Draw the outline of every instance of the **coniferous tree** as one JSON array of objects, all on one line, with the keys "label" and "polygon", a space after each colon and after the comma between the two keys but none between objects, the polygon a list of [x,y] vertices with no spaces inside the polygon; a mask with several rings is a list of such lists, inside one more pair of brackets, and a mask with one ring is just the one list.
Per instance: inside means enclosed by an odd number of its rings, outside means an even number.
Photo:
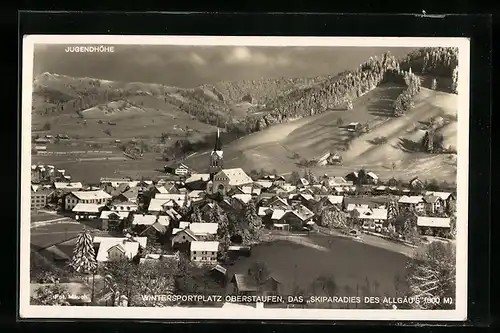
[{"label": "coniferous tree", "polygon": [[230,239],[229,226],[229,222],[227,217],[219,213],[220,219],[217,231],[217,240],[219,241],[218,254],[218,259],[222,261],[227,259],[228,249],[231,243]]},{"label": "coniferous tree", "polygon": [[451,89],[453,93],[458,94],[458,66],[455,66],[452,73],[452,82]]},{"label": "coniferous tree", "polygon": [[245,206],[245,212],[244,210],[245,219],[247,222],[248,226],[247,230],[249,231],[249,235],[252,241],[258,242],[261,238],[262,234],[262,219],[258,216],[256,206],[254,201],[250,200]]},{"label": "coniferous tree", "polygon": [[73,252],[73,256],[70,265],[74,270],[80,273],[87,273],[94,272],[97,267],[97,262],[95,256],[95,250],[94,250],[92,237],[88,231],[89,230],[83,230],[79,235]]},{"label": "coniferous tree", "polygon": [[192,209],[191,218],[191,222],[194,223],[202,223],[203,221],[201,213],[198,207],[196,206]]}]

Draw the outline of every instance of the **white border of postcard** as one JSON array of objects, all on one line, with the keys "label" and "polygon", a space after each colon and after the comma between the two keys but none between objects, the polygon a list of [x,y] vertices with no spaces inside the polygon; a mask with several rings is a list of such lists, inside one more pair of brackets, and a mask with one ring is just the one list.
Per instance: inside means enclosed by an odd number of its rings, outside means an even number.
[{"label": "white border of postcard", "polygon": [[[179,320],[222,319],[244,320],[248,319],[273,320],[353,320],[462,321],[467,319],[468,199],[469,104],[470,48],[468,38],[405,37],[233,37],[203,36],[135,36],[89,35],[30,35],[23,38],[22,91],[22,137],[21,184],[20,290],[19,301],[21,318],[99,318],[142,319],[175,319]],[[121,45],[169,45],[284,46],[417,47],[459,47],[459,77],[458,132],[457,180],[456,293],[456,310],[352,310],[295,309],[221,308],[194,308],[172,307],[167,308],[123,307],[34,306],[29,304],[30,280],[29,276],[30,246],[30,192],[29,194],[31,155],[30,143],[31,133],[31,114],[34,44]]]}]

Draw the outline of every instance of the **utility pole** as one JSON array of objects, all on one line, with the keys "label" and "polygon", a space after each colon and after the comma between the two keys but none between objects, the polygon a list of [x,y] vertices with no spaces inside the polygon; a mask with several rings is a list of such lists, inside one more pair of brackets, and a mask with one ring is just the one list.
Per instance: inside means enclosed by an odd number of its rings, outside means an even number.
[{"label": "utility pole", "polygon": [[91,300],[91,304],[94,304],[95,290],[95,268],[92,272],[92,285]]}]

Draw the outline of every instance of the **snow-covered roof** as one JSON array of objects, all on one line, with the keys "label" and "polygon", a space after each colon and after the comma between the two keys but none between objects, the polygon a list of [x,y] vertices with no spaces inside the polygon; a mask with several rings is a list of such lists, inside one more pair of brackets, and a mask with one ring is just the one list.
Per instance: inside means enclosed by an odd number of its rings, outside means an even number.
[{"label": "snow-covered roof", "polygon": [[277,209],[273,211],[271,218],[273,220],[278,220],[284,216],[288,210],[285,210]]},{"label": "snow-covered roof", "polygon": [[387,218],[387,209],[383,209],[379,208],[375,209],[368,209],[359,208],[355,209],[359,212],[359,218],[362,219],[384,220],[388,219]]},{"label": "snow-covered roof", "polygon": [[184,201],[185,199],[185,194],[179,194],[161,193],[157,193],[154,198],[156,199],[173,200],[178,202],[180,201]]},{"label": "snow-covered roof", "polygon": [[343,196],[327,195],[326,197],[328,201],[332,204],[342,204],[344,199],[344,197]]},{"label": "snow-covered roof", "polygon": [[80,200],[104,199],[108,199],[112,198],[112,196],[102,190],[98,190],[96,191],[74,191],[70,193],[74,195],[75,196]]},{"label": "snow-covered roof", "polygon": [[246,204],[252,200],[252,195],[250,194],[235,194],[231,197],[238,200]]},{"label": "snow-covered roof", "polygon": [[221,171],[229,180],[229,185],[232,186],[246,185],[247,184],[253,183],[253,180],[240,168],[233,168],[231,169],[224,169]]},{"label": "snow-covered roof", "polygon": [[[104,262],[108,261],[108,251],[115,246],[119,246],[122,251],[127,258],[132,259],[138,252],[139,246],[146,247],[147,241],[147,237],[136,237],[132,240],[127,238],[109,237],[94,237],[94,243],[99,243],[99,249],[97,255],[97,262]],[[98,239],[98,241],[95,240]]]},{"label": "snow-covered roof", "polygon": [[79,189],[83,188],[83,184],[80,182],[54,182],[54,187],[57,189]]},{"label": "snow-covered roof", "polygon": [[217,233],[218,228],[218,224],[216,223],[191,223],[188,228],[197,236],[204,235],[213,235]]},{"label": "snow-covered roof", "polygon": [[166,199],[158,199],[154,198],[152,199],[151,199],[148,207],[148,211],[153,212],[158,212],[163,210],[163,205],[170,200]]},{"label": "snow-covered roof", "polygon": [[187,178],[185,182],[186,184],[199,181],[208,181],[210,178],[210,174],[203,174],[199,173],[201,174],[190,174],[192,175],[188,178]]},{"label": "snow-covered roof", "polygon": [[133,214],[132,220],[132,224],[135,225],[151,225],[155,223],[157,219],[157,216],[155,215],[149,215],[137,214]]},{"label": "snow-covered roof", "polygon": [[260,216],[264,216],[268,214],[266,213],[273,210],[268,207],[259,207],[258,210],[258,215]]},{"label": "snow-covered roof", "polygon": [[74,212],[91,213],[99,213],[100,209],[105,206],[104,205],[98,204],[90,204],[78,203],[77,205],[73,207],[72,211]]},{"label": "snow-covered roof", "polygon": [[447,200],[452,194],[448,192],[441,192],[431,191],[427,191],[425,194],[428,196],[436,196],[442,199],[443,200]]},{"label": "snow-covered roof", "polygon": [[215,241],[192,241],[190,244],[190,250],[193,251],[206,251],[217,252],[218,250],[219,242]]},{"label": "snow-covered roof", "polygon": [[426,227],[436,227],[449,228],[450,226],[450,218],[430,217],[424,217],[421,216],[417,217],[417,226]]},{"label": "snow-covered roof", "polygon": [[191,223],[192,222],[182,221],[180,222],[179,223],[179,228],[182,229],[188,228]]},{"label": "snow-covered roof", "polygon": [[417,204],[424,201],[422,196],[408,196],[404,195],[397,201],[400,203],[413,204]]},{"label": "snow-covered roof", "polygon": [[130,213],[129,212],[119,211],[102,211],[100,217],[102,219],[109,219],[110,215],[114,214],[115,215],[121,220],[124,219],[128,217]]}]

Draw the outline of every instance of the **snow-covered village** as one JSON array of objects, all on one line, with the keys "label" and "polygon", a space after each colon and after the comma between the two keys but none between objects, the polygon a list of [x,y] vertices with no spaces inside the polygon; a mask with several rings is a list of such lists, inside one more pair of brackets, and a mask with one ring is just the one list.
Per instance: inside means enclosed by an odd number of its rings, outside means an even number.
[{"label": "snow-covered village", "polygon": [[[393,48],[378,56],[379,50],[343,48],[312,50],[306,63],[300,49],[244,47],[192,48],[188,51],[165,46],[164,58],[177,53],[176,61],[188,61],[196,70],[167,78],[143,78],[142,57],[134,60],[127,49],[103,56],[120,65],[123,58],[137,63],[127,77],[118,77],[92,58],[100,72],[93,73],[91,67],[58,69],[59,62],[50,65],[58,49],[51,46],[36,54],[32,112],[31,199],[30,226],[30,305],[60,306],[147,307],[207,307],[368,309],[454,309],[457,214],[457,51],[452,48]],[[252,59],[289,59],[277,73],[250,63]],[[351,61],[335,66],[331,55]],[[201,64],[202,59],[218,59],[212,67]],[[442,302],[408,302],[421,297]],[[246,61],[253,71],[237,71]]]}]

